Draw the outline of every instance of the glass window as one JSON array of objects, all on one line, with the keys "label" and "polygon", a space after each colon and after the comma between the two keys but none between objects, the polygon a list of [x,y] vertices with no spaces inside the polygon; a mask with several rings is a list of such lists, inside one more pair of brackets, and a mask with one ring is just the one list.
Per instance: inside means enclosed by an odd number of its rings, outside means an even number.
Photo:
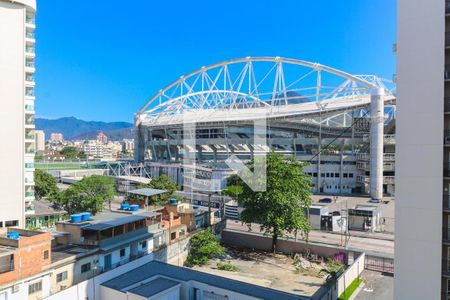
[{"label": "glass window", "polygon": [[125,252],[126,254],[125,248],[124,248],[120,250],[120,256],[121,258],[125,256]]},{"label": "glass window", "polygon": [[91,263],[87,263],[82,265],[81,266],[81,273],[83,273],[87,272],[91,270]]},{"label": "glass window", "polygon": [[143,248],[147,248],[147,241],[142,241],[141,244],[142,249]]},{"label": "glass window", "polygon": [[58,273],[56,277],[57,282],[59,282],[63,281],[67,279],[68,272],[67,271],[63,271],[65,272]]},{"label": "glass window", "polygon": [[29,285],[29,294],[32,294],[38,292],[42,290],[42,281],[40,281],[30,284]]},{"label": "glass window", "polygon": [[43,256],[44,260],[47,260],[49,257],[49,252],[50,251],[46,250],[43,252]]}]

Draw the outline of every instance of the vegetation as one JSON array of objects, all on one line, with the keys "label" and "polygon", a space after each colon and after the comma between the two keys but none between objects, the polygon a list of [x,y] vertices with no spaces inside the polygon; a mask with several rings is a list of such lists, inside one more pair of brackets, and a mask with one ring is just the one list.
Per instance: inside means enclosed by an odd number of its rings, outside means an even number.
[{"label": "vegetation", "polygon": [[59,153],[62,155],[64,155],[65,159],[71,160],[72,159],[85,159],[86,157],[86,155],[81,151],[78,148],[69,146],[70,147],[64,147]]},{"label": "vegetation", "polygon": [[179,200],[180,197],[175,197],[174,193],[178,188],[177,184],[167,175],[164,174],[158,177],[153,178],[151,182],[147,184],[141,185],[137,188],[149,188],[165,190],[168,192],[160,195],[154,196],[150,198],[152,202],[157,205],[163,205],[167,203],[170,198],[176,198]]},{"label": "vegetation", "polygon": [[350,285],[344,291],[339,297],[338,300],[346,300],[350,299],[350,298],[354,292],[360,285],[363,281],[362,279],[358,277],[359,278],[354,279]]},{"label": "vegetation", "polygon": [[116,193],[114,185],[114,179],[110,177],[97,175],[83,178],[82,180],[74,184],[70,187],[51,198],[52,202],[62,207],[70,214],[88,211],[95,215],[98,212],[102,211],[106,203],[112,200]]},{"label": "vegetation", "polygon": [[329,280],[332,279],[336,279],[340,274],[344,272],[344,264],[341,263],[341,262],[331,258],[330,257],[327,261],[326,268],[323,269],[319,272],[328,274]]},{"label": "vegetation", "polygon": [[218,262],[216,266],[217,266],[217,269],[227,271],[235,272],[239,271],[239,268],[236,266],[232,265],[228,263],[226,263]]},{"label": "vegetation", "polygon": [[[267,157],[267,174],[266,191],[262,192],[254,192],[241,178],[232,178],[234,185],[242,188],[242,192],[239,196],[239,201],[243,204],[244,210],[241,215],[241,220],[247,223],[259,223],[261,227],[261,231],[272,235],[272,252],[276,252],[276,246],[278,238],[285,232],[298,232],[303,235],[306,240],[311,227],[305,212],[312,202],[311,195],[311,180],[309,175],[303,173],[303,164],[297,161],[292,157],[287,157],[272,152]],[[247,166],[253,171],[253,159]]]},{"label": "vegetation", "polygon": [[201,265],[206,265],[209,261],[209,259],[218,256],[222,255],[224,252],[224,248],[220,245],[215,236],[209,228],[205,230],[200,232],[195,233],[192,237],[190,241],[190,250],[185,264],[188,266]]},{"label": "vegetation", "polygon": [[37,169],[34,173],[35,187],[35,196],[36,200],[40,200],[44,197],[52,197],[52,196],[57,194],[58,192],[57,182],[55,178],[51,175],[41,170]]}]

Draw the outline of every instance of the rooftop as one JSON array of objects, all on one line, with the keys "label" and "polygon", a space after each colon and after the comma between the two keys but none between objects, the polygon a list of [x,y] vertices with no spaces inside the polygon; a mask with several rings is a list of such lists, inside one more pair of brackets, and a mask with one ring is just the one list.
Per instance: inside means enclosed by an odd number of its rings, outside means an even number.
[{"label": "rooftop", "polygon": [[166,278],[160,277],[159,277],[151,281],[150,282],[130,290],[128,291],[131,293],[135,294],[149,298],[159,293],[168,289],[176,286],[180,284],[179,282],[171,280]]},{"label": "rooftop", "polygon": [[47,200],[43,199],[40,200],[36,200],[32,201],[33,205],[34,205],[35,211],[33,215],[37,216],[56,215],[63,215],[68,213],[66,211],[62,209],[57,207]]},{"label": "rooftop", "polygon": [[98,250],[98,248],[85,246],[81,247],[77,245],[62,245],[64,246],[60,246],[52,248],[51,262],[54,263],[70,258],[77,258],[82,257],[86,255],[90,255],[92,253]]},{"label": "rooftop", "polygon": [[139,195],[147,197],[153,196],[166,193],[168,191],[164,190],[148,188],[142,188],[144,189],[139,189],[128,191],[128,193],[132,194]]},{"label": "rooftop", "polygon": [[[249,280],[240,273],[232,272],[228,272],[227,276],[221,273],[208,272],[203,269],[199,270],[195,270],[188,268],[171,265],[156,261],[153,261],[106,282],[101,285],[119,291],[123,291],[133,285],[138,284],[152,277],[161,276],[167,277],[179,281],[188,281],[192,280],[228,290],[258,298],[265,299],[290,300],[293,299],[311,299],[307,294],[312,294],[322,286],[324,280],[319,280],[313,281],[299,275],[286,276],[284,273],[289,273],[289,270],[284,269],[284,265],[279,266],[267,264],[266,268],[271,274],[275,268],[281,282],[285,280],[285,284],[289,288],[281,289],[277,286],[272,285],[270,280]],[[254,260],[253,263],[258,264]]]}]

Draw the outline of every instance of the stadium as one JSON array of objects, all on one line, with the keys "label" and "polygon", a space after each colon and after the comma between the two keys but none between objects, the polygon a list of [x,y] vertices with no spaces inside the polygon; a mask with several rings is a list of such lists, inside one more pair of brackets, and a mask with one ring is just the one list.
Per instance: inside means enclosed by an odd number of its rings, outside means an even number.
[{"label": "stadium", "polygon": [[297,160],[308,163],[304,171],[313,177],[314,193],[341,194],[369,194],[373,199],[394,194],[395,154],[395,95],[388,82],[373,75],[354,75],[323,65],[300,60],[276,57],[247,57],[222,62],[201,68],[179,78],[159,91],[137,112],[135,117],[136,135],[135,161],[145,164],[152,176],[168,174],[181,185],[187,169],[192,170],[196,179],[215,179],[221,189],[226,183],[226,177],[233,173],[227,161],[230,157],[246,162],[256,155],[270,151],[295,156]]}]

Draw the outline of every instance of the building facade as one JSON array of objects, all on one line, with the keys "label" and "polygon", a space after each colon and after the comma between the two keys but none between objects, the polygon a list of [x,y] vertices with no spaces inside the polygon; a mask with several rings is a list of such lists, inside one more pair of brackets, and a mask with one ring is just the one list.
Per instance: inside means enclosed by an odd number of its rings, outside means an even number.
[{"label": "building facade", "polygon": [[8,141],[8,147],[0,147],[0,164],[5,171],[0,173],[0,227],[23,225],[27,208],[34,198],[34,154],[35,148],[34,127],[34,116],[35,112],[34,105],[35,40],[34,36],[36,4],[33,0],[6,1],[0,0],[0,39],[3,45],[9,46],[0,48],[0,98],[2,102],[2,108],[0,112],[0,138],[4,141]]},{"label": "building facade", "polygon": [[444,43],[445,29],[450,29],[448,1],[442,0],[398,0],[397,87],[396,177],[395,276],[394,299],[449,299],[449,269],[448,262],[449,248],[449,194],[450,175],[448,169],[450,149],[444,143],[443,132],[447,137],[449,128],[448,100],[450,96],[449,69],[446,63],[450,63],[450,52],[446,50],[449,40]]},{"label": "building facade", "polygon": [[50,136],[50,142],[55,143],[60,143],[64,142],[64,137],[62,133],[51,133]]},{"label": "building facade", "polygon": [[35,130],[35,135],[36,151],[39,152],[43,152],[45,149],[45,132],[42,130]]}]

